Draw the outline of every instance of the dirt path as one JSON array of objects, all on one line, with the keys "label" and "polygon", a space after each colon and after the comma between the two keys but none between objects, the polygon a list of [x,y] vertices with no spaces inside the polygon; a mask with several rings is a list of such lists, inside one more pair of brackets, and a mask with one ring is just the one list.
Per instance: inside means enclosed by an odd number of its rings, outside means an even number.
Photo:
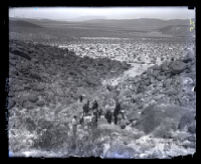
[{"label": "dirt path", "polygon": [[140,75],[150,67],[154,65],[152,64],[144,64],[132,63],[131,65],[133,66],[128,70],[126,71],[121,75],[117,77],[105,80],[102,81],[102,84],[105,85],[117,86],[120,83],[126,79],[130,78],[128,77],[132,77],[132,78],[136,76]]}]

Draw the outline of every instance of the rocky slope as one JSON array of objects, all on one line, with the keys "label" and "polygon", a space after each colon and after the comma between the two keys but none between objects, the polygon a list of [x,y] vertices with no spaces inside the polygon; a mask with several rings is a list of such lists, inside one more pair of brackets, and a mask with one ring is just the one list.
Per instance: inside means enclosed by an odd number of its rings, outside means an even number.
[{"label": "rocky slope", "polygon": [[[84,94],[89,97],[96,89],[100,87],[102,80],[108,78],[116,76],[129,68],[128,64],[118,62],[107,59],[93,59],[86,57],[82,58],[75,55],[73,52],[39,44],[27,43],[10,39],[9,50],[9,91],[8,95],[9,101],[8,105],[9,115],[9,128],[11,136],[9,137],[10,141],[11,150],[14,151],[19,149],[22,139],[28,137],[30,132],[31,136],[36,133],[36,129],[44,128],[46,119],[52,123],[61,109],[71,108],[73,103],[76,103],[80,95]],[[72,109],[68,111],[72,118],[74,111]],[[27,147],[26,138],[22,146]],[[15,139],[19,137],[20,139]]]},{"label": "rocky slope", "polygon": [[[87,57],[78,57],[67,49],[63,49],[37,44],[20,42],[11,40],[9,48],[10,56],[9,65],[9,84],[10,88],[9,95],[9,141],[10,151],[14,152],[14,156],[59,156],[63,157],[74,156],[88,157],[93,156],[107,158],[169,158],[174,156],[192,154],[195,152],[196,136],[196,125],[195,120],[196,112],[196,96],[193,90],[196,82],[195,58],[194,54],[189,53],[173,60],[167,60],[160,65],[156,65],[135,76],[122,76],[123,73],[131,67],[124,62],[113,61],[106,58],[100,59],[101,58],[94,59]],[[91,102],[96,99],[100,107],[105,112],[106,106],[111,104],[115,99],[119,100],[121,107],[125,112],[125,121],[122,129],[122,124],[115,125],[100,121],[97,128],[90,128],[86,129],[79,124],[77,128],[77,137],[73,136],[71,124],[72,116],[75,115],[79,116],[82,110],[83,103],[78,102],[77,99],[81,94],[85,94],[87,99]],[[121,78],[118,82],[113,85],[109,83],[104,84],[103,80]]]},{"label": "rocky slope", "polygon": [[[86,57],[82,58],[75,55],[71,51],[59,49],[59,48],[29,43],[25,43],[17,41],[10,41],[9,56],[9,75],[10,89],[9,96],[14,97],[20,95],[22,99],[18,99],[16,106],[20,108],[30,106],[34,107],[36,103],[47,105],[53,103],[63,100],[67,103],[71,100],[77,99],[86,90],[94,89],[101,84],[101,80],[109,77],[113,77],[118,75],[129,68],[128,64],[122,63],[104,58],[105,59],[93,59]],[[29,93],[33,94],[29,98]]]}]

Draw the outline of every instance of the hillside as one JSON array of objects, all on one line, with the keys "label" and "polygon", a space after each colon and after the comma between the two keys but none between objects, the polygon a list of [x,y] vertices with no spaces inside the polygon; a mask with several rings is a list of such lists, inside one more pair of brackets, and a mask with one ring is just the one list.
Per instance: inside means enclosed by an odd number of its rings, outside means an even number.
[{"label": "hillside", "polygon": [[[9,113],[9,149],[13,156],[26,156],[67,157],[71,156],[88,157],[92,156],[106,158],[169,158],[180,155],[194,154],[196,142],[196,125],[195,121],[196,111],[196,95],[192,88],[196,85],[195,56],[190,52],[179,58],[172,58],[171,55],[166,54],[167,60],[161,64],[153,66],[136,76],[121,76],[132,67],[128,63],[109,59],[108,57],[100,58],[91,58],[87,56],[81,57],[69,50],[30,42],[25,42],[14,40],[10,40],[9,45],[9,103],[8,107]],[[118,122],[118,125],[109,124],[106,119],[99,119],[96,127],[79,123],[77,127],[77,132],[74,136],[72,125],[72,119],[74,115],[81,119],[83,107],[87,100],[91,103],[96,99],[104,114],[110,109],[114,101],[118,100],[124,112],[125,119]],[[120,78],[119,82],[115,85],[111,83],[102,84],[104,80],[116,79]],[[83,102],[80,102],[80,95],[83,95]]]}]

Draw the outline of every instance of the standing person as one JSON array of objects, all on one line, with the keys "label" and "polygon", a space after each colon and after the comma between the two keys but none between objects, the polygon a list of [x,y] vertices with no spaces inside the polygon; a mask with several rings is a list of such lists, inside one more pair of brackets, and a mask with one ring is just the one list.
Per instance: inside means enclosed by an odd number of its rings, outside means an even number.
[{"label": "standing person", "polygon": [[118,125],[122,128],[120,129],[125,129],[126,125],[126,121],[123,116],[124,115],[120,115],[119,113],[118,118]]},{"label": "standing person", "polygon": [[114,123],[117,124],[118,120],[118,116],[121,110],[121,107],[119,102],[117,100],[116,102],[116,106],[113,113],[114,119]]},{"label": "standing person", "polygon": [[87,100],[87,104],[86,102],[83,106],[83,114],[84,116],[87,115],[90,109],[89,108],[89,100]]},{"label": "standing person", "polygon": [[79,101],[82,102],[83,100],[83,95],[80,95],[79,97]]},{"label": "standing person", "polygon": [[111,124],[113,120],[113,114],[112,112],[115,108],[115,103],[116,105],[115,100],[114,98],[109,98],[107,99],[105,105],[106,103],[105,108],[106,109],[105,118],[109,121],[107,122]]},{"label": "standing person", "polygon": [[109,110],[108,109],[105,115],[105,117],[110,125],[112,122],[112,112]]},{"label": "standing person", "polygon": [[82,113],[80,118],[79,122],[82,126],[84,123],[84,113]]},{"label": "standing person", "polygon": [[73,136],[76,136],[77,124],[77,116],[74,116],[72,120],[72,124]]},{"label": "standing person", "polygon": [[92,109],[93,111],[98,109],[98,104],[96,100],[93,102]]},{"label": "standing person", "polygon": [[96,128],[97,126],[98,121],[98,117],[97,112],[94,112],[92,116],[92,119],[91,124],[92,128]]},{"label": "standing person", "polygon": [[72,120],[72,131],[73,135],[72,138],[73,136],[72,140],[73,144],[72,147],[75,148],[76,148],[76,138],[77,126],[78,122],[77,124],[77,116],[74,116]]},{"label": "standing person", "polygon": [[96,123],[98,122],[99,114],[97,109],[95,112],[94,110],[94,115]]}]

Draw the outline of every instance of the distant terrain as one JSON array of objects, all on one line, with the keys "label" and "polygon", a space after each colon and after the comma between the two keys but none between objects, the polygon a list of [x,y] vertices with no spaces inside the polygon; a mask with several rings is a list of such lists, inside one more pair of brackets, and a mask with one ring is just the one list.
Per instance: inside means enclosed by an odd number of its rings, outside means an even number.
[{"label": "distant terrain", "polygon": [[[113,37],[137,39],[142,38],[149,38],[147,37],[156,38],[170,38],[172,41],[178,38],[182,41],[181,37],[187,38],[193,35],[193,32],[190,32],[189,20],[170,20],[146,19],[122,20],[94,20],[78,22],[58,21],[51,20],[45,19],[14,19],[14,18],[9,21],[10,28],[8,29],[12,32],[11,37],[16,37],[23,39],[29,40],[34,39],[32,40],[45,41],[51,41],[55,40],[60,41],[78,39],[81,37]],[[16,33],[20,33],[18,37]],[[40,36],[43,34],[43,37]]]}]

